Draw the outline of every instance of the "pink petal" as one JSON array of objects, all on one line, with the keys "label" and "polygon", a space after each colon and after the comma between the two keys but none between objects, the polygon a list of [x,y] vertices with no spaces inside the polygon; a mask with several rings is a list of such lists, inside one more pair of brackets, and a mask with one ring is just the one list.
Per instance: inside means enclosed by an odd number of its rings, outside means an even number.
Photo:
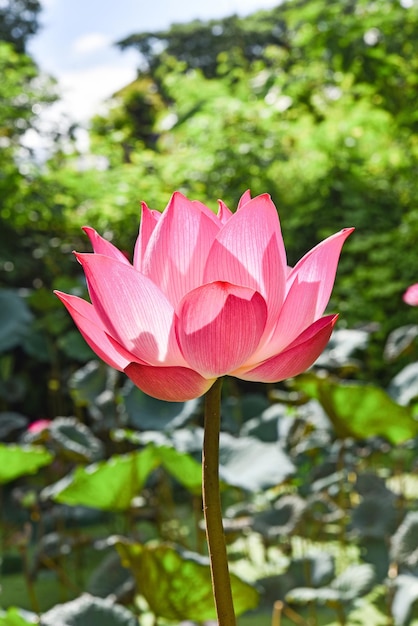
[{"label": "pink petal", "polygon": [[407,304],[413,306],[418,306],[418,284],[413,284],[406,290],[403,296],[403,301]]},{"label": "pink petal", "polygon": [[302,283],[317,283],[319,287],[315,312],[316,319],[322,315],[328,303],[334,283],[339,258],[342,246],[347,237],[353,232],[354,228],[347,228],[331,236],[323,241],[305,255],[295,266],[288,277],[287,283],[289,289],[297,276],[303,290]]},{"label": "pink petal", "polygon": [[211,213],[209,209],[200,203],[190,201],[177,192],[173,196],[169,205],[162,215],[150,238],[142,265],[142,270],[160,289],[175,307],[184,295],[202,283],[204,265],[210,248],[219,229],[220,225],[215,215]]},{"label": "pink petal", "polygon": [[174,310],[164,295],[149,279],[138,272],[130,265],[123,264],[109,257],[93,254],[76,254],[78,259],[82,265],[85,272],[91,300],[96,311],[108,333],[124,346],[124,348],[140,359],[151,364],[164,363],[165,365],[184,364],[178,347],[174,332]]},{"label": "pink petal", "polygon": [[265,194],[246,202],[228,221],[219,232],[210,251],[205,270],[203,282],[207,283],[219,280],[246,287],[259,291],[267,302],[269,317],[269,322],[266,332],[272,329],[269,324],[275,323],[284,298],[287,269],[284,246],[277,211],[269,196]]},{"label": "pink petal", "polygon": [[125,368],[125,373],[134,383],[138,387],[145,393],[160,400],[176,402],[182,402],[199,397],[205,393],[214,383],[214,379],[205,379],[193,370],[183,367],[160,367],[146,366],[135,363],[132,363]]},{"label": "pink petal", "polygon": [[139,234],[136,241],[134,252],[133,266],[139,271],[142,271],[143,260],[148,243],[153,231],[161,217],[161,213],[157,211],[149,209],[145,202],[141,203],[142,208]]},{"label": "pink petal", "polygon": [[63,303],[72,317],[80,332],[87,343],[91,348],[104,362],[118,370],[123,371],[132,359],[127,358],[118,351],[108,337],[106,333],[106,329],[103,323],[91,304],[76,296],[56,291],[54,292]]},{"label": "pink petal", "polygon": [[260,346],[256,354],[251,358],[255,362],[263,360],[277,354],[292,343],[294,339],[316,320],[316,306],[319,289],[319,282],[305,283],[300,284],[297,276],[288,293],[281,309],[277,323],[271,335],[261,342]]},{"label": "pink petal", "polygon": [[218,201],[219,206],[218,210],[217,217],[221,224],[225,224],[230,218],[233,214],[230,210],[222,200]]},{"label": "pink petal", "polygon": [[102,237],[92,228],[87,226],[83,228],[84,232],[88,235],[92,246],[95,253],[110,257],[118,260],[126,264],[130,264],[129,261],[123,253],[110,242]]},{"label": "pink petal", "polygon": [[238,210],[244,205],[251,200],[251,195],[250,190],[246,190],[242,196],[241,197],[238,204],[237,210]]},{"label": "pink petal", "polygon": [[283,352],[265,361],[256,367],[248,371],[242,369],[235,372],[231,372],[231,375],[246,380],[261,382],[277,382],[298,375],[310,367],[321,354],[328,342],[337,319],[339,315],[331,315],[320,319],[315,322],[307,329]]},{"label": "pink petal", "polygon": [[178,314],[177,335],[184,357],[189,365],[207,378],[214,378],[227,373],[243,364],[256,349],[264,330],[267,317],[267,309],[265,301],[259,293],[247,288],[224,282],[215,282],[200,287],[187,294],[179,306]]}]

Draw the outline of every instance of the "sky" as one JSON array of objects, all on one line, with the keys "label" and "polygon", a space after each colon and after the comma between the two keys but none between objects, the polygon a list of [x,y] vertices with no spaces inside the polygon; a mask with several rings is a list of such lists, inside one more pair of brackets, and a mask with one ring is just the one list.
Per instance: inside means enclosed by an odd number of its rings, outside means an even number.
[{"label": "sky", "polygon": [[41,69],[57,78],[62,99],[49,113],[51,119],[64,115],[84,125],[92,115],[100,110],[100,103],[135,78],[140,56],[133,50],[120,51],[112,43],[133,33],[163,29],[175,22],[186,22],[196,18],[205,19],[224,17],[234,13],[245,15],[259,9],[270,8],[278,4],[278,0],[212,0],[200,3],[193,0],[106,0],[41,0],[43,9],[40,18],[41,27],[38,34],[31,39],[29,50]]}]

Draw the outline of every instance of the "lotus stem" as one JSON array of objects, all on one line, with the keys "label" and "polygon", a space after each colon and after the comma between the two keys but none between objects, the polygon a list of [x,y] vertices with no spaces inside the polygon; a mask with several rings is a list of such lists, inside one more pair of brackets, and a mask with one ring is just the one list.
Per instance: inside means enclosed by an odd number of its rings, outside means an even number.
[{"label": "lotus stem", "polygon": [[214,598],[218,621],[218,626],[236,626],[236,620],[234,611],[224,531],[223,527],[219,480],[219,446],[221,411],[221,395],[222,379],[218,379],[205,395],[205,414],[202,470],[203,474],[202,479],[203,505],[206,529],[206,534],[210,561],[212,584]]}]

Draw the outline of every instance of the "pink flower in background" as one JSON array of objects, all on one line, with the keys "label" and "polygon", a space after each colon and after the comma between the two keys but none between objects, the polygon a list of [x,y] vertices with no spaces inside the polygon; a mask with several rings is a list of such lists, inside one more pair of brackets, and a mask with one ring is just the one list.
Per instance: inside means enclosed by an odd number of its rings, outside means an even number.
[{"label": "pink flower in background", "polygon": [[297,375],[310,367],[321,353],[329,340],[337,315],[322,316],[331,294],[342,245],[353,229],[345,229],[329,237],[310,251],[292,268],[288,267],[277,210],[267,193],[252,199],[248,191],[244,194],[234,215],[221,201],[217,216],[200,202],[190,201],[177,191],[162,214],[143,205],[141,223],[132,265],[124,254],[90,228],[85,228],[95,253],[75,254],[85,272],[91,303],[72,295],[56,292],[69,311],[87,343],[106,363],[124,372],[144,392],[157,398],[170,401],[183,401],[203,395],[217,378],[227,374],[247,381],[276,382]]},{"label": "pink flower in background", "polygon": [[403,296],[403,298],[404,302],[412,306],[418,306],[418,283],[410,286],[405,292]]},{"label": "pink flower in background", "polygon": [[40,419],[33,422],[29,425],[27,429],[29,433],[35,434],[39,433],[48,428],[51,423],[51,420],[47,419]]}]

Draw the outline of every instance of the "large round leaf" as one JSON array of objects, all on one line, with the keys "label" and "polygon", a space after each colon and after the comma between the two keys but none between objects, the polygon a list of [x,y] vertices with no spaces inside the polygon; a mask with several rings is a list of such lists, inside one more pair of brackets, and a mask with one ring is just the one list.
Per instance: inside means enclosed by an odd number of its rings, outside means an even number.
[{"label": "large round leaf", "polygon": [[133,427],[141,431],[148,430],[172,430],[184,426],[195,414],[200,401],[199,399],[194,399],[183,403],[175,402],[167,402],[153,398],[144,393],[129,381],[125,385],[122,391],[126,411],[128,415],[129,424]]},{"label": "large round leaf", "polygon": [[408,626],[413,623],[416,623],[416,619],[412,619],[418,617],[418,579],[416,576],[408,575],[401,575],[396,578],[395,585],[396,591],[395,591],[391,608],[396,626]]},{"label": "large round leaf", "polygon": [[416,362],[408,365],[404,368],[394,377],[389,386],[388,390],[392,398],[398,403],[403,406],[407,406],[412,401],[418,399],[418,362]]},{"label": "large round leaf", "polygon": [[220,475],[227,484],[247,490],[256,492],[280,484],[295,472],[294,465],[278,443],[266,443],[251,437],[236,438],[223,432],[220,441]]},{"label": "large round leaf", "polygon": [[[190,552],[184,553],[174,547],[165,545],[147,545],[135,544],[120,540],[116,545],[124,565],[132,570],[136,580],[138,593],[144,597],[155,615],[175,622],[186,619],[199,622],[216,618],[208,559]],[[233,574],[231,580],[235,611],[237,615],[253,608],[258,604],[258,594],[256,589]]]},{"label": "large round leaf", "polygon": [[59,451],[67,457],[72,460],[80,462],[89,462],[96,461],[103,457],[103,443],[96,437],[95,437],[90,429],[75,418],[69,417],[60,417],[53,420],[49,427],[49,431],[51,439],[56,445]]},{"label": "large round leaf", "polygon": [[65,477],[56,483],[45,488],[42,493],[43,498],[52,498],[58,502],[70,505],[82,505],[103,510],[119,511],[129,509],[134,498],[139,495],[148,477],[153,470],[161,465],[185,487],[192,493],[200,496],[201,490],[201,465],[187,454],[165,446],[158,447],[150,444],[140,452],[134,452],[124,455],[115,455],[108,460],[84,467],[77,467],[73,474]]},{"label": "large round leaf", "polygon": [[13,412],[0,412],[0,440],[4,440],[11,434],[21,429],[24,429],[28,425],[29,419],[21,414]]},{"label": "large round leaf", "polygon": [[57,605],[47,612],[42,615],[41,622],[43,626],[91,626],[95,625],[106,626],[138,626],[138,620],[131,611],[106,599],[98,598],[85,594],[75,600],[63,604]]},{"label": "large round leaf", "polygon": [[6,351],[20,345],[26,335],[28,334],[30,325],[33,317],[24,300],[15,291],[7,289],[0,289],[0,352]]},{"label": "large round leaf", "polygon": [[51,463],[53,459],[52,454],[42,447],[34,446],[21,446],[12,444],[10,445],[0,444],[0,484],[9,482],[23,475],[36,473],[38,469]]},{"label": "large round leaf", "polygon": [[130,508],[133,498],[139,495],[151,471],[159,464],[159,460],[152,445],[139,452],[135,452],[124,455],[115,455],[108,460],[84,467],[77,467],[73,474],[44,489],[42,493],[42,497],[51,497],[58,502],[71,505],[81,505],[111,511],[122,511]]},{"label": "large round leaf", "polygon": [[405,517],[402,523],[398,528],[396,532],[392,537],[391,544],[391,554],[392,558],[396,563],[413,568],[417,567],[418,563],[418,511],[409,511]]},{"label": "large round leaf", "polygon": [[399,444],[418,435],[418,421],[414,419],[411,408],[397,405],[382,389],[371,385],[349,384],[338,383],[330,378],[322,378],[310,373],[299,377],[294,383],[296,387],[307,394],[310,398],[315,398],[321,403],[334,426],[337,436],[342,438],[351,437],[362,439],[374,436],[380,436],[384,437],[393,444]]}]

